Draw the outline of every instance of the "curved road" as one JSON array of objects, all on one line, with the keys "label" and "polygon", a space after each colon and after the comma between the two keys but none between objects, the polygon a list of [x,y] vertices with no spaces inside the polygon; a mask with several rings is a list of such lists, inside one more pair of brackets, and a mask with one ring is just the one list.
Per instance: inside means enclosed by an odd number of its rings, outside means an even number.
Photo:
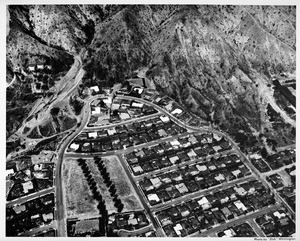
[{"label": "curved road", "polygon": [[56,201],[56,216],[58,223],[58,229],[57,236],[60,237],[65,237],[66,235],[65,211],[64,205],[63,194],[62,168],[62,164],[64,155],[64,153],[68,145],[82,130],[86,125],[89,119],[90,113],[90,103],[95,99],[100,97],[98,96],[93,96],[92,98],[91,96],[82,110],[83,114],[83,117],[80,126],[75,130],[68,135],[65,140],[63,140],[61,145],[58,151],[58,155],[56,167],[55,172],[55,178],[56,198],[55,203]]}]

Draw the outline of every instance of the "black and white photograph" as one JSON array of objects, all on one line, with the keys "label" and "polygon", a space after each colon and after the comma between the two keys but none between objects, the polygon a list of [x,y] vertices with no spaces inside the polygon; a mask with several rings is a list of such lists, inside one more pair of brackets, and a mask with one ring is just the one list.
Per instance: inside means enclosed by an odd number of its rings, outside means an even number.
[{"label": "black and white photograph", "polygon": [[185,237],[196,240],[243,239],[260,241],[279,240],[296,240],[296,23],[297,1],[280,1],[253,4],[247,2],[181,3],[113,3],[107,2],[47,3],[31,2],[15,3],[11,1],[0,7],[6,10],[2,18],[7,29],[1,31],[4,40],[3,56],[6,74],[5,101],[5,120],[6,140],[3,155],[6,161],[3,170],[3,203],[4,237],[46,237],[51,239],[107,237],[120,238],[130,237],[149,238]]}]

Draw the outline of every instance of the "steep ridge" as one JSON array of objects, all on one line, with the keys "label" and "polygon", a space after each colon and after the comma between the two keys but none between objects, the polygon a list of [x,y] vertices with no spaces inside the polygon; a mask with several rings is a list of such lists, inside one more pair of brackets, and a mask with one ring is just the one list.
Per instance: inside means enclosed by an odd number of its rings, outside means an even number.
[{"label": "steep ridge", "polygon": [[[266,115],[268,99],[264,94],[273,95],[271,77],[286,73],[294,76],[296,65],[295,39],[296,19],[295,6],[261,6],[173,5],[55,5],[49,6],[40,5],[36,6],[26,6],[10,7],[11,19],[10,32],[7,38],[7,65],[10,70],[10,79],[16,66],[26,66],[23,55],[34,55],[38,52],[62,62],[67,57],[82,52],[86,72],[85,81],[106,85],[124,81],[140,68],[147,68],[146,76],[155,82],[157,89],[172,97],[183,104],[191,111],[232,135],[239,130],[251,133],[252,128],[275,139],[283,134],[286,142],[290,142],[295,138],[291,133],[292,123],[287,123],[282,119],[286,117],[284,110],[280,111],[284,133],[280,132],[278,128],[273,129],[272,124]],[[22,47],[21,41],[32,45],[30,49]],[[19,31],[25,36],[20,37]]]}]

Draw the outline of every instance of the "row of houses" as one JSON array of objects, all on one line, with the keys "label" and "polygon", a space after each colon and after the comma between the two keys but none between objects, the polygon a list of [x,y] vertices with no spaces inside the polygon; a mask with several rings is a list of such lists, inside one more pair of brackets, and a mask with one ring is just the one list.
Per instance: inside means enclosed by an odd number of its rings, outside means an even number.
[{"label": "row of houses", "polygon": [[[169,141],[163,142],[157,145],[155,145],[131,152],[125,155],[125,158],[131,168],[134,175],[136,176],[150,172],[177,164],[186,162],[192,160],[203,158],[208,155],[212,155],[218,153],[231,149],[229,142],[219,137],[209,134],[203,134],[193,135],[191,134],[185,137],[175,138]],[[166,133],[161,133],[162,137],[168,136],[164,134]]]},{"label": "row of houses", "polygon": [[[168,237],[186,236],[197,232],[200,233],[209,229],[225,223],[235,218],[258,211],[264,207],[275,203],[275,199],[270,195],[268,191],[259,181],[255,180],[254,181],[248,182],[221,190],[217,190],[207,195],[183,202],[163,210],[155,213],[163,229]],[[243,193],[239,190],[243,188]]]},{"label": "row of houses", "polygon": [[17,204],[10,206],[6,208],[6,236],[16,236],[21,234],[31,229],[37,228],[42,225],[49,224],[54,220],[54,193],[48,194],[21,204]]},{"label": "row of houses", "polygon": [[295,224],[289,217],[284,210],[276,210],[276,211],[265,214],[260,216],[255,219],[256,222],[267,237],[290,237],[294,235],[295,233]]},{"label": "row of houses", "polygon": [[196,164],[179,167],[176,169],[161,173],[155,174],[150,177],[146,177],[138,183],[151,206],[170,201],[180,197],[183,197],[187,194],[193,193],[213,187],[221,184],[247,176],[251,174],[250,170],[242,163],[237,158],[229,165],[224,167],[216,166],[213,162],[209,161],[200,164],[196,163]]},{"label": "row of houses", "polygon": [[[145,121],[138,122],[134,122],[127,124],[123,125],[119,125],[115,127],[109,128],[103,131],[91,131],[82,133],[73,141],[69,147],[69,151],[84,152],[100,152],[107,151],[118,150],[138,145],[160,139],[162,137],[160,133],[164,132],[168,135],[174,135],[185,132],[185,129],[180,127],[171,121],[162,121],[160,117],[156,117]],[[84,135],[86,138],[85,140]]]}]

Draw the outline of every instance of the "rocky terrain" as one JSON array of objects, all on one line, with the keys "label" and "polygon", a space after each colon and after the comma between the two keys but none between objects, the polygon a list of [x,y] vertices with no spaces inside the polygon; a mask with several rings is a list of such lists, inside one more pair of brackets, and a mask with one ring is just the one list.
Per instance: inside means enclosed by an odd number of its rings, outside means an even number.
[{"label": "rocky terrain", "polygon": [[[146,77],[154,81],[157,89],[175,99],[200,117],[232,135],[238,140],[237,131],[242,135],[249,133],[260,137],[259,142],[266,145],[266,140],[276,140],[277,145],[286,145],[295,142],[295,121],[280,106],[280,98],[275,98],[272,78],[283,75],[295,79],[296,57],[296,6],[235,6],[199,5],[195,6],[157,5],[107,5],[103,6],[89,5],[39,5],[37,6],[9,6],[10,19],[7,40],[7,83],[11,82],[16,74],[19,80],[10,91],[18,93],[22,87],[26,85],[21,69],[26,69],[31,59],[37,56],[55,64],[60,72],[68,69],[75,55],[81,54],[86,72],[82,83],[111,84],[124,81],[138,70],[147,68]],[[278,115],[276,121],[271,121],[267,111],[269,104]],[[11,111],[13,104],[8,99],[7,112]],[[9,134],[13,133],[16,127],[10,130]]]}]

